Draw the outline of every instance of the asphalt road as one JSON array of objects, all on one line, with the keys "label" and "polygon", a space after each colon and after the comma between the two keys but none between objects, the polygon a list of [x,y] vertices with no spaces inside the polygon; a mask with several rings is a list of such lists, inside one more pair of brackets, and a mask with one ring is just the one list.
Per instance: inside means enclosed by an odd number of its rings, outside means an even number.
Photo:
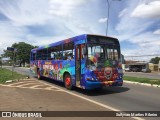
[{"label": "asphalt road", "polygon": [[160,79],[160,72],[144,73],[140,72],[124,72],[124,75],[127,76],[137,77],[146,78],[156,79]]},{"label": "asphalt road", "polygon": [[[124,83],[123,87],[116,87],[104,88],[103,90],[97,91],[96,90],[92,91],[85,91],[81,89],[76,88],[75,90],[71,91],[71,92],[89,99],[94,100],[98,102],[109,106],[116,109],[123,111],[160,111],[160,88],[151,87],[139,85]],[[60,88],[64,90],[66,90],[65,89],[62,83],[56,82],[52,80],[44,79],[46,80],[41,80],[44,82],[49,84]],[[29,71],[29,69],[23,68],[15,68],[16,71],[21,73],[31,75],[31,74]],[[149,119],[148,117],[147,119]]]}]

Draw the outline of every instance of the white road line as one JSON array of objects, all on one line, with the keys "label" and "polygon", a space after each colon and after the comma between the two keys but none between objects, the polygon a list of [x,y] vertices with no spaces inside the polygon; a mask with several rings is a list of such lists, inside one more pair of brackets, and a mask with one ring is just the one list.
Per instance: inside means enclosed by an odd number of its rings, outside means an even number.
[{"label": "white road line", "polygon": [[[25,83],[23,84],[15,86],[18,87],[22,87],[28,85],[33,85],[38,83]],[[29,86],[29,88],[30,88],[30,87]]]},{"label": "white road line", "polygon": [[63,91],[59,89],[56,90],[52,89],[40,88],[34,88],[26,87],[20,86],[22,87],[14,86],[10,86],[2,84],[0,84],[0,86],[13,88],[21,88],[34,89],[46,90],[55,91]]},{"label": "white road line", "polygon": [[40,86],[44,86],[42,85],[35,85],[28,88],[35,88]]},{"label": "white road line", "polygon": [[[67,90],[63,90],[63,89],[53,85],[51,85],[47,83],[44,84],[46,84],[50,86],[54,86],[56,88],[61,90],[62,91],[74,96],[78,97],[82,99],[90,102],[105,108],[113,111],[122,111],[118,109],[112,107],[98,102],[90,99],[77,94],[71,92]],[[130,117],[138,120],[145,120],[145,119],[138,117]],[[44,82],[40,81],[41,82],[43,83]]]},{"label": "white road line", "polygon": [[11,86],[12,86],[25,83],[37,83],[34,81],[29,81],[25,82],[27,81],[21,81],[23,82],[19,82],[8,84],[6,85]]},{"label": "white road line", "polygon": [[17,83],[13,83],[6,85],[9,86],[18,84],[25,83],[23,82],[15,82]]}]

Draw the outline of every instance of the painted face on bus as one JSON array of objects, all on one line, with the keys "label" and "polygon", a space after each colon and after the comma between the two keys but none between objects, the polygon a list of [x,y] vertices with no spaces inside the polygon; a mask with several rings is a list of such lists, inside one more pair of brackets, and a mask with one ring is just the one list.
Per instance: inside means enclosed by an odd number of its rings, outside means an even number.
[{"label": "painted face on bus", "polygon": [[110,79],[112,76],[112,68],[110,67],[105,67],[104,72],[104,76],[107,78],[105,79]]}]

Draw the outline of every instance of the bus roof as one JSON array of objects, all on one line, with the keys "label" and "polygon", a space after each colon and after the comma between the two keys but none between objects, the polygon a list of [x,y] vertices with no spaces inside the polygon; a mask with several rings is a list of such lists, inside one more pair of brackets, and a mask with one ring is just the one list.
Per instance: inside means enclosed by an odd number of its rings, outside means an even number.
[{"label": "bus roof", "polygon": [[96,34],[84,34],[70,38],[66,39],[56,42],[46,45],[38,47],[39,48],[35,48],[31,50],[32,52],[35,51],[40,50],[45,48],[49,48],[49,47],[58,45],[70,42],[84,39],[87,39],[87,36],[97,36],[111,38],[115,40],[116,41],[118,41],[118,39],[113,37],[100,35]]}]

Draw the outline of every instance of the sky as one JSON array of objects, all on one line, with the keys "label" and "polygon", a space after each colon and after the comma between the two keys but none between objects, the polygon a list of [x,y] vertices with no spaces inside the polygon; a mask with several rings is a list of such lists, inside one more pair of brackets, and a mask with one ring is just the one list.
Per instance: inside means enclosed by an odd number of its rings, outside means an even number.
[{"label": "sky", "polygon": [[[25,42],[37,46],[45,45],[51,43],[75,36],[82,34],[95,34],[106,35],[107,22],[108,20],[108,30],[107,35],[118,38],[120,42],[122,55],[126,56],[149,55],[160,54],[160,0],[109,0],[109,18],[108,15],[108,5],[107,0],[0,0],[0,54],[2,54],[4,49],[16,42]],[[137,58],[129,57],[124,58],[129,59],[149,60],[151,57],[143,57]]]}]

